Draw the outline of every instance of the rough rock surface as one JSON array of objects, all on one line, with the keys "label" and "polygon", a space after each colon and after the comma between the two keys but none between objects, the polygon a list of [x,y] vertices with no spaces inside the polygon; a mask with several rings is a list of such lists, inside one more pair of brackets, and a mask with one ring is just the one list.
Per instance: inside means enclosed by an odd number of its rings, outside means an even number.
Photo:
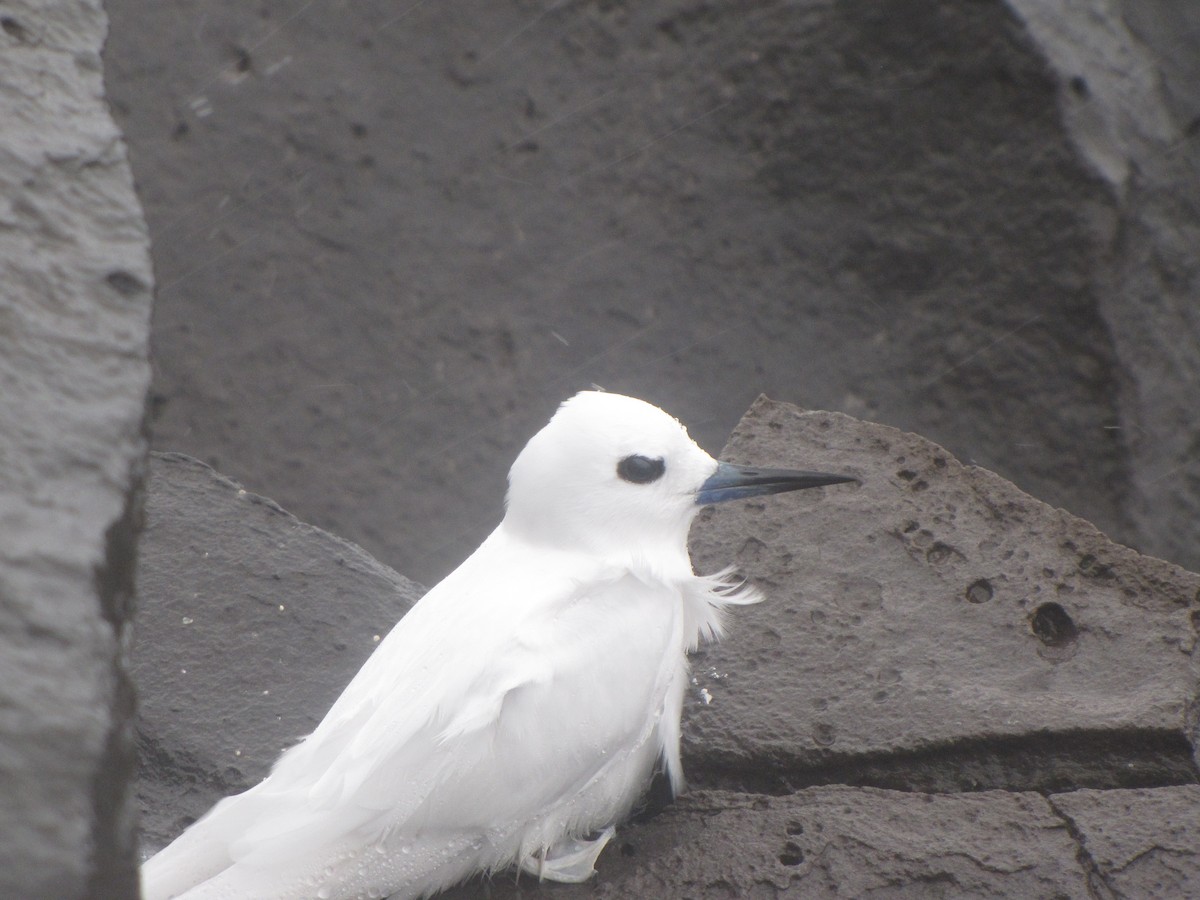
[{"label": "rough rock surface", "polygon": [[150,374],[148,354],[151,273],[147,234],[120,136],[104,104],[100,55],[106,24],[99,2],[15,1],[0,6],[0,486],[0,797],[0,896],[28,900],[134,896],[132,692],[125,665],[131,601],[141,465],[146,443],[142,426]]},{"label": "rough rock surface", "polygon": [[248,492],[195,459],[177,454],[153,454],[150,461],[144,530],[140,541],[139,602],[133,673],[139,685],[138,745],[143,763],[138,796],[141,803],[144,851],[159,848],[223,796],[244,790],[262,778],[281,751],[312,730],[379,641],[424,590],[381,565],[356,546],[297,520],[271,501]]},{"label": "rough rock surface", "polygon": [[[729,459],[853,472],[863,483],[720,507],[697,523],[692,549],[701,571],[735,561],[769,596],[762,605],[734,610],[726,642],[697,655],[685,719],[684,766],[693,788],[674,804],[654,795],[600,859],[598,878],[581,886],[541,885],[503,873],[451,890],[446,897],[634,898],[1027,896],[1165,898],[1200,894],[1200,852],[1194,843],[1200,800],[1195,755],[1200,576],[1112,543],[1085,522],[1027,496],[988,470],[964,466],[936,443],[886,427],[761,399],[743,418],[723,455]],[[170,735],[170,750],[143,759],[145,816],[158,844],[221,787],[239,787],[264,769],[277,747],[319,717],[369,647],[365,640],[397,613],[397,576],[361,557],[362,570],[329,562],[353,551],[181,456],[154,459],[140,575],[145,589],[137,669],[152,732]],[[312,584],[274,556],[282,540],[310,568],[323,565],[328,577]],[[185,651],[207,668],[201,673],[174,669]],[[362,628],[346,603],[356,597],[369,603]],[[288,696],[276,691],[298,678]]]},{"label": "rough rock surface", "polygon": [[735,638],[697,657],[695,677],[711,702],[694,708],[687,731],[690,749],[719,780],[776,791],[818,780],[947,791],[986,788],[1050,791],[1072,786],[1139,786],[1195,780],[1189,715],[1196,696],[1194,612],[1200,610],[1200,577],[1111,542],[1087,522],[1035,500],[990,471],[960,464],[941,447],[913,434],[763,400],[751,409],[725,450],[731,461],[857,474],[865,483],[809,492],[783,502],[729,504],[709,511],[710,527],[697,533],[695,555],[702,569],[732,560],[775,598],[737,616]]},{"label": "rough rock surface", "polygon": [[1116,216],[1108,239],[1097,246],[1098,275],[1092,289],[1117,361],[1114,427],[1119,429],[1130,476],[1122,509],[1138,541],[1149,551],[1200,570],[1200,552],[1194,534],[1200,515],[1200,426],[1191,401],[1200,384],[1200,253],[1200,55],[1195,52],[1200,32],[1200,5],[1190,0],[1052,0],[1009,0],[1057,75],[1064,123],[1073,145],[1114,196]]},{"label": "rough rock surface", "polygon": [[[712,791],[693,792],[654,820],[620,831],[620,853],[608,850],[598,863],[596,879],[581,886],[548,885],[536,892],[547,900],[581,900],[585,898],[687,898],[691,900],[732,900],[736,898],[887,898],[969,897],[976,898],[1049,897],[1091,899],[1087,872],[1066,822],[1038,794],[992,792],[952,795],[934,795],[834,786],[805,789],[781,798]],[[510,877],[493,879],[488,892],[479,880],[443,895],[444,900],[520,897],[533,892],[512,886]]]},{"label": "rough rock surface", "polygon": [[592,382],[650,399],[690,422],[701,443],[715,449],[758,392],[916,430],[1140,549],[1198,569],[1200,394],[1200,211],[1196,0],[716,2],[591,2],[321,3],[164,0],[108,0],[114,23],[106,73],[148,210],[161,284],[156,313],[156,445],[201,457],[423,582],[441,577],[480,540],[500,507],[504,469],[523,441],[563,397]]},{"label": "rough rock surface", "polygon": [[1182,898],[1195,896],[1200,888],[1196,837],[1200,832],[1200,786],[1190,785],[1181,787],[1133,790],[1085,790],[1053,796],[1050,800],[1054,808],[1068,821],[1073,833],[1077,835],[1094,874],[1094,880],[1107,886],[1115,896],[1135,898]]}]

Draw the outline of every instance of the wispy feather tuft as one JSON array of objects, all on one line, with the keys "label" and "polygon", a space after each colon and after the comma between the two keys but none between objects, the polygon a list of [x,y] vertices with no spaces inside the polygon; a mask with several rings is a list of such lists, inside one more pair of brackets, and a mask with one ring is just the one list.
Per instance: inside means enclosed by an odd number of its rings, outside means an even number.
[{"label": "wispy feather tuft", "polygon": [[765,596],[731,566],[709,575],[697,575],[688,580],[684,590],[685,604],[685,633],[688,637],[688,652],[692,651],[702,642],[713,642],[719,640],[724,633],[725,611],[730,606],[752,605],[761,602]]}]

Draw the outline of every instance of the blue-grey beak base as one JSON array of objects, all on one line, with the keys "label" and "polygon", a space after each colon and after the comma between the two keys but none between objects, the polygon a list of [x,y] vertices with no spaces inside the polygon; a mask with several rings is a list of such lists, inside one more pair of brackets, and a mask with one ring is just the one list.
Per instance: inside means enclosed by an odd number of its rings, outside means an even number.
[{"label": "blue-grey beak base", "polygon": [[860,481],[856,477],[824,473],[734,465],[719,461],[717,471],[702,484],[696,495],[696,504],[709,505],[727,501],[835,484]]}]

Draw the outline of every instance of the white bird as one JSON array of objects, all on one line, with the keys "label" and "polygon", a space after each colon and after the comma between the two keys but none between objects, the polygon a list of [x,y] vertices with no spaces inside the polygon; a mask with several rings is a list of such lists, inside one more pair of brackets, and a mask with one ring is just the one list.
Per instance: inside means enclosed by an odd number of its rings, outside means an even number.
[{"label": "white bird", "polygon": [[475,873],[514,865],[541,878],[578,883],[593,874],[595,860],[661,763],[675,792],[683,787],[679,741],[689,650],[720,635],[724,607],[760,599],[724,573],[695,576],[685,541],[699,506],[731,499],[856,480],[843,476],[720,464],[696,445],[676,420],[644,401],[609,393],[584,391],[566,402],[524,448],[510,470],[505,517],[470,558],[425,595],[379,645],[311,735],[282,755],[266,779],[243,793],[223,800],[141,868],[145,900],[336,900],[424,898]]}]

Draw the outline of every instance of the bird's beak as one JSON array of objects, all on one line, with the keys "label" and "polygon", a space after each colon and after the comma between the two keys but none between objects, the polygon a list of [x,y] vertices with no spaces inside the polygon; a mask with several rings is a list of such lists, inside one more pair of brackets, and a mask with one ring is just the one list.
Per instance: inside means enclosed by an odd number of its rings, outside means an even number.
[{"label": "bird's beak", "polygon": [[858,482],[857,477],[795,470],[740,466],[720,461],[716,470],[701,486],[696,495],[697,505],[708,505],[732,500],[849,482]]}]

